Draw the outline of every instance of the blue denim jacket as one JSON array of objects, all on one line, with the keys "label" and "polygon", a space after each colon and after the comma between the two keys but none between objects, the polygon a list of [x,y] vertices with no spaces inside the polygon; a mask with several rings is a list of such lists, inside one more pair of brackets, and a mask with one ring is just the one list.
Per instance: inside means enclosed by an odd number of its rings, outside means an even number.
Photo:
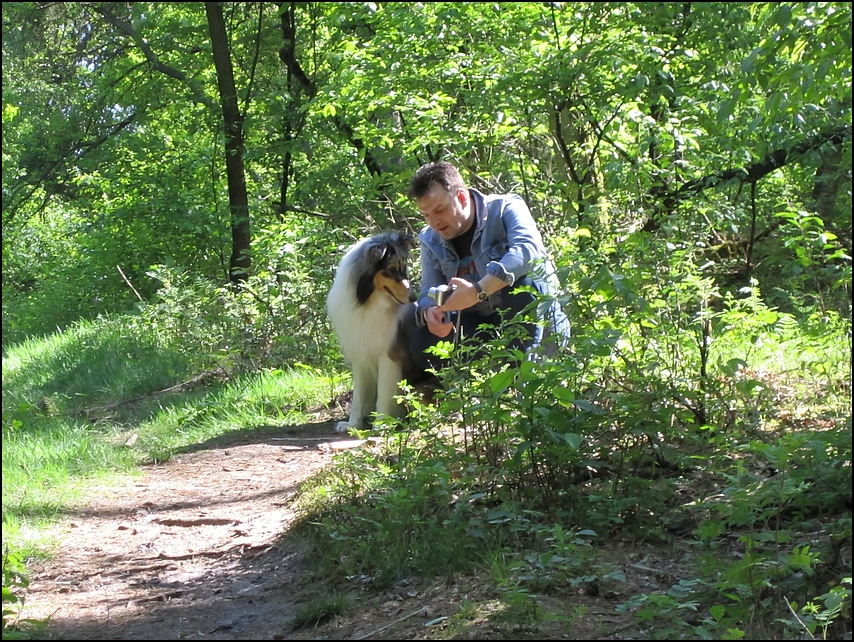
[{"label": "blue denim jacket", "polygon": [[[554,268],[547,255],[542,238],[531,213],[523,199],[516,194],[496,195],[485,195],[470,187],[469,192],[475,206],[476,226],[472,241],[472,256],[480,279],[487,274],[493,275],[511,286],[527,275],[536,291],[545,295],[555,295],[559,290]],[[418,302],[419,307],[426,308],[435,304],[427,295],[429,288],[448,283],[456,274],[459,260],[453,245],[426,225],[419,233],[422,275],[421,291]],[[551,330],[569,337],[569,322],[558,302],[554,301],[547,316]],[[504,288],[490,296],[488,301],[479,303],[466,311],[485,316],[501,307],[502,294],[510,288]]]}]

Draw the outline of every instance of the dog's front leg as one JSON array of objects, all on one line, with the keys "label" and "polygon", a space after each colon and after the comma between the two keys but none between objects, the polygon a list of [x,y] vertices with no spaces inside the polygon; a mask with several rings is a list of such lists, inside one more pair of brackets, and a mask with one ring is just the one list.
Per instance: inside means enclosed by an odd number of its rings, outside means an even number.
[{"label": "dog's front leg", "polygon": [[402,417],[404,410],[403,405],[397,402],[396,396],[400,394],[399,383],[402,377],[402,370],[400,364],[393,360],[388,358],[384,358],[380,360],[379,367],[377,393],[377,413],[387,415],[393,417]]},{"label": "dog's front leg", "polygon": [[349,422],[338,422],[335,428],[336,432],[346,432],[352,429],[364,429],[367,425],[367,420],[370,414],[374,412],[377,392],[377,374],[368,367],[353,365],[353,394]]}]

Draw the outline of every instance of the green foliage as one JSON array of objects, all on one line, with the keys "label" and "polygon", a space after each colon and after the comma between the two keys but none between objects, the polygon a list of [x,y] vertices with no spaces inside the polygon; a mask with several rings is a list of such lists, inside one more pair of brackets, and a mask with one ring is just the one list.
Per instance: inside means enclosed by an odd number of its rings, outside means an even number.
[{"label": "green foliage", "polygon": [[3,639],[7,638],[7,627],[11,632],[17,625],[16,620],[24,601],[23,592],[29,583],[23,572],[21,561],[18,556],[9,550],[8,546],[4,542],[2,571],[3,575],[2,592],[2,602],[3,608],[2,619]]},{"label": "green foliage", "polygon": [[797,612],[797,604],[789,605],[799,622],[811,635],[815,635],[817,631],[821,632],[822,639],[830,639],[828,636],[832,627],[841,619],[842,622],[851,618],[851,588],[852,582],[851,577],[844,577],[839,585],[832,587],[829,591],[806,603],[800,610],[800,618]]},{"label": "green foliage", "polygon": [[[225,9],[244,133],[243,150],[250,201],[252,273],[238,288],[226,285],[232,240],[216,81],[202,7],[197,3],[3,3],[3,397],[4,541],[24,520],[58,514],[100,470],[126,470],[135,457],[115,444],[137,430],[147,458],[164,459],[187,444],[232,430],[297,421],[305,407],[340,392],[324,370],[342,365],[322,309],[336,262],[352,240],[381,228],[417,229],[420,219],[405,199],[407,183],[417,165],[436,155],[457,162],[474,188],[518,192],[529,202],[557,262],[574,337],[557,359],[530,362],[497,341],[479,355],[456,351],[438,409],[409,396],[414,412],[408,432],[380,431],[374,447],[345,455],[302,501],[323,561],[346,577],[390,582],[407,573],[449,573],[490,563],[520,617],[537,615],[536,592],[610,575],[608,564],[587,556],[586,533],[665,541],[688,519],[701,551],[710,554],[695,578],[626,603],[655,636],[832,635],[850,613],[850,571],[837,561],[851,534],[838,515],[851,502],[851,134],[851,9],[848,3],[670,3],[650,8],[642,3],[368,3],[226,4]],[[120,405],[201,373],[231,379],[128,410]],[[76,413],[113,404],[121,408],[88,421]],[[719,558],[731,532],[734,557]]]},{"label": "green foliage", "polygon": [[[536,610],[536,594],[597,585],[619,593],[624,577],[606,561],[597,561],[586,536],[606,540],[615,534],[643,541],[668,541],[689,520],[702,546],[697,574],[662,593],[636,594],[622,608],[638,617],[639,627],[655,638],[690,633],[702,637],[776,636],[795,632],[806,613],[792,617],[786,602],[818,604],[826,591],[817,578],[839,575],[839,559],[825,566],[824,560],[850,544],[850,529],[840,517],[851,503],[851,450],[850,411],[845,384],[851,357],[841,348],[848,324],[830,317],[797,319],[766,307],[757,285],[735,294],[721,293],[680,254],[682,272],[664,277],[633,261],[630,245],[622,245],[625,273],[592,267],[598,256],[579,257],[567,306],[590,325],[577,324],[569,351],[547,361],[532,361],[505,347],[514,327],[506,326],[503,339],[473,350],[440,344],[452,364],[441,372],[445,392],[435,409],[408,395],[413,412],[405,433],[382,428],[373,447],[339,456],[336,466],[302,496],[305,523],[324,568],[342,570],[345,581],[372,579],[384,584],[411,573],[443,574],[462,567],[458,556],[478,550],[477,564],[492,568],[498,586]],[[423,564],[420,543],[426,541],[446,564]],[[721,556],[733,531],[742,534],[733,555]],[[796,355],[782,350],[789,345],[803,346]],[[813,534],[793,542],[796,531]]]},{"label": "green foliage", "polygon": [[239,286],[226,285],[220,281],[196,276],[177,266],[155,266],[147,273],[160,284],[156,298],[151,304],[142,306],[140,321],[156,334],[157,340],[165,344],[179,343],[203,358],[198,365],[204,366],[206,360],[228,368],[251,368],[263,365],[287,365],[297,354],[300,361],[309,361],[315,365],[329,362],[335,353],[328,340],[330,329],[325,316],[316,314],[318,281],[326,285],[322,255],[326,249],[324,241],[317,237],[296,237],[294,230],[283,226],[274,228],[262,235],[258,245],[263,253],[256,262],[256,272]]},{"label": "green foliage", "polygon": [[2,640],[31,639],[36,639],[39,632],[44,628],[45,622],[28,618],[22,619],[20,614],[24,604],[26,590],[29,584],[25,571],[21,555],[15,551],[4,541],[3,547],[2,572]]},{"label": "green foliage", "polygon": [[[571,225],[583,224],[599,243],[613,247],[617,236],[646,224],[662,240],[688,239],[699,254],[717,264],[705,274],[720,280],[752,270],[760,280],[784,272],[803,288],[835,289],[850,282],[850,141],[850,7],[843,3],[737,3],[660,7],[655,13],[638,4],[557,5],[432,3],[428,5],[329,3],[293,7],[293,35],[283,32],[279,5],[229,4],[230,43],[245,125],[245,159],[249,182],[253,256],[260,277],[277,252],[267,239],[316,239],[321,225],[357,237],[381,227],[416,226],[403,197],[410,174],[427,156],[441,154],[458,161],[477,188],[519,191],[549,232],[569,233]],[[207,31],[199,5],[24,5],[4,5],[3,37],[4,344],[107,311],[126,310],[138,301],[116,266],[145,300],[153,297],[158,284],[146,275],[152,265],[169,265],[200,278],[226,279],[232,242],[221,153],[220,113]],[[301,273],[329,267],[319,252],[295,256]],[[805,229],[779,226],[779,213],[795,212]],[[318,299],[330,280],[326,269],[312,283],[311,296]],[[753,203],[744,180],[758,186]]]},{"label": "green foliage", "polygon": [[[731,563],[722,563],[709,557],[707,565],[713,579],[683,579],[663,593],[638,594],[619,606],[619,611],[631,613],[647,626],[655,639],[667,639],[687,632],[701,639],[796,639],[806,633],[812,640],[820,630],[821,639],[838,639],[838,633],[846,630],[846,619],[850,613],[850,578],[844,577],[828,591],[816,596],[815,574],[821,566],[820,555],[806,545],[781,548],[790,533],[765,531],[754,536],[748,535],[741,538],[746,548]],[[801,608],[791,595],[806,595],[807,602]],[[850,517],[847,534],[850,539]]]},{"label": "green foliage", "polygon": [[341,595],[333,595],[319,598],[301,606],[294,615],[290,622],[291,629],[298,629],[310,625],[316,626],[331,618],[340,615],[348,610],[351,605],[351,601],[347,596]]},{"label": "green foliage", "polygon": [[[478,538],[468,534],[476,527],[468,518],[478,497],[456,498],[457,472],[440,453],[448,450],[438,434],[429,432],[397,433],[388,430],[376,450],[349,451],[339,455],[340,471],[316,479],[304,494],[301,507],[307,522],[302,526],[311,533],[308,539],[320,553],[321,563],[329,563],[328,571],[344,578],[370,580],[382,585],[388,585],[411,574],[433,576],[474,568],[480,556]],[[425,461],[419,457],[423,448],[435,454]]]}]

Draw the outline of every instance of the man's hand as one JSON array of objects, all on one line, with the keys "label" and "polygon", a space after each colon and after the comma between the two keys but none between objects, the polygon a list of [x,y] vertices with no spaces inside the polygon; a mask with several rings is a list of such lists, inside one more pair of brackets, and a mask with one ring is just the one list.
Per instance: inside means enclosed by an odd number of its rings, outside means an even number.
[{"label": "man's hand", "polygon": [[[478,291],[474,284],[470,281],[459,277],[450,278],[449,285],[456,288],[439,309],[445,312],[463,310],[473,306],[479,302]],[[490,295],[505,287],[505,283],[492,275],[488,275],[480,281],[481,286],[486,294]]]},{"label": "man's hand", "polygon": [[447,312],[463,310],[475,305],[478,301],[478,293],[474,285],[469,281],[465,279],[455,277],[449,280],[449,286],[455,288],[451,295],[447,299],[444,304],[437,309]]},{"label": "man's hand", "polygon": [[437,305],[426,309],[424,314],[428,329],[433,334],[441,338],[447,337],[454,328],[453,322],[444,322],[445,313]]}]

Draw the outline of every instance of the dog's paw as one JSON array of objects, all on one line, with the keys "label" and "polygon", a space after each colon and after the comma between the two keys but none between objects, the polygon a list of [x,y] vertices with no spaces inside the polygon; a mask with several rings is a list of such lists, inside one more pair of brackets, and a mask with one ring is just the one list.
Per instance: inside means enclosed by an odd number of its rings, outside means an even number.
[{"label": "dog's paw", "polygon": [[356,428],[348,422],[342,421],[336,423],[334,430],[337,433],[348,433],[352,428]]}]

